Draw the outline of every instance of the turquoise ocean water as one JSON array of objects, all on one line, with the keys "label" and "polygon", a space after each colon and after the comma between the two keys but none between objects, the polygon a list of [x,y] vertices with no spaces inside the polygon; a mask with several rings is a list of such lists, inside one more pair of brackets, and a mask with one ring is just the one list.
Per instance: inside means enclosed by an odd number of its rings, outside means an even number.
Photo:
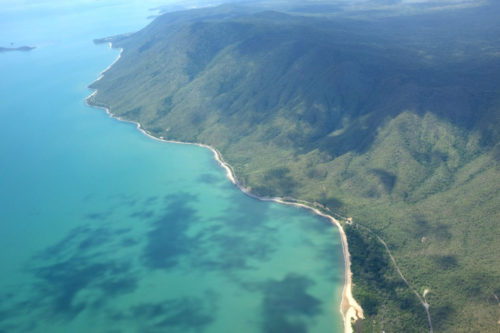
[{"label": "turquoise ocean water", "polygon": [[344,270],[340,240],[337,230],[326,220],[301,209],[256,200],[246,196],[231,184],[209,150],[194,146],[162,143],[148,138],[131,125],[110,118],[101,110],[86,107],[83,99],[92,92],[86,88],[117,56],[117,51],[93,44],[91,39],[137,30],[149,23],[150,8],[159,5],[159,1],[12,1],[0,3],[0,46],[36,45],[37,49],[28,53],[14,52],[0,54],[0,332],[342,332],[342,324],[339,312]]}]

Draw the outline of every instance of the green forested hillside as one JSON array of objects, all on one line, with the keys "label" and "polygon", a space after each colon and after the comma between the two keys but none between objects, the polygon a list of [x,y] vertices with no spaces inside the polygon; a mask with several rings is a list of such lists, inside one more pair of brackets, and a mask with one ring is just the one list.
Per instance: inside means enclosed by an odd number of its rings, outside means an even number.
[{"label": "green forested hillside", "polygon": [[[499,307],[495,295],[500,296],[500,143],[500,34],[499,5],[491,4],[463,9],[420,11],[416,14],[393,13],[375,18],[368,12],[320,15],[309,7],[281,12],[230,5],[161,15],[142,31],[115,39],[113,46],[124,49],[121,59],[91,87],[99,90],[90,103],[109,107],[115,116],[139,122],[143,128],[155,136],[184,141],[206,143],[218,149],[233,167],[239,180],[256,195],[288,196],[319,203],[370,228],[385,240],[409,282],[421,293],[426,289],[435,332],[499,332]],[[361,228],[347,227],[353,262],[354,294],[364,307],[367,319],[356,327],[365,332],[424,332],[428,329],[424,309],[396,274],[385,252],[374,236]]]}]

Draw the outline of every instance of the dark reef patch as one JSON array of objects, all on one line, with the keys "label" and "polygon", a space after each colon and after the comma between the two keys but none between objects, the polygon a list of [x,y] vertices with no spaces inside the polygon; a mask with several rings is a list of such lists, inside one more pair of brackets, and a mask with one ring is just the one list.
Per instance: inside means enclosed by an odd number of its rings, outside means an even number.
[{"label": "dark reef patch", "polygon": [[264,261],[268,258],[272,245],[257,239],[253,240],[246,237],[235,235],[228,235],[224,233],[217,233],[204,238],[207,246],[202,249],[203,253],[200,253],[200,256],[194,255],[192,264],[195,267],[210,271],[225,271],[230,272],[235,270],[248,269],[253,268],[249,261],[254,260]]},{"label": "dark reef patch", "polygon": [[[118,296],[135,291],[138,286],[138,278],[132,268],[132,261],[112,258],[115,246],[120,247],[123,237],[131,230],[127,228],[118,228],[81,226],[72,229],[58,242],[46,248],[35,255],[26,264],[25,271],[34,278],[34,282],[25,286],[12,295],[2,295],[2,299],[8,301],[0,305],[0,329],[6,329],[10,331],[34,331],[39,323],[46,321],[70,321],[85,310],[94,311],[100,311],[104,308]],[[25,313],[30,313],[30,319],[24,319]]]},{"label": "dark reef patch", "polygon": [[274,333],[277,332],[307,332],[307,321],[313,319],[321,313],[321,301],[307,293],[307,289],[314,284],[313,280],[301,275],[292,274],[288,274],[285,278],[279,281],[275,280],[269,280],[258,287],[264,296],[261,307],[261,312],[263,317],[262,328],[264,332]]},{"label": "dark reef patch", "polygon": [[78,246],[78,250],[83,251],[91,250],[100,246],[106,243],[116,234],[107,229],[101,228],[102,229],[88,230],[87,233],[79,243]]},{"label": "dark reef patch", "polygon": [[264,223],[268,217],[269,204],[263,204],[257,199],[247,202],[241,192],[233,192],[232,196],[227,199],[231,201],[232,206],[226,210],[220,219],[223,224],[234,231],[239,233],[258,232],[262,234],[271,233],[275,230]]},{"label": "dark reef patch", "polygon": [[262,203],[257,201],[253,202],[243,201],[240,193],[235,192],[234,196],[229,199],[233,203],[232,207],[225,210],[224,214],[215,218],[216,225],[209,228],[202,229],[196,236],[196,244],[203,244],[202,253],[193,257],[195,261],[193,265],[204,269],[230,271],[238,269],[249,269],[253,268],[252,261],[266,261],[275,252],[279,242],[276,238],[274,228],[265,223],[267,216],[268,205],[262,205]]},{"label": "dark reef patch", "polygon": [[56,259],[62,260],[62,259],[72,255],[87,255],[101,248],[111,244],[116,240],[130,231],[130,229],[126,228],[115,229],[103,227],[95,228],[87,226],[79,226],[70,230],[64,238],[55,244],[48,247],[35,255],[34,260],[52,261]]},{"label": "dark reef patch", "polygon": [[211,290],[207,290],[202,297],[192,297],[168,298],[158,302],[144,303],[134,306],[124,313],[115,313],[111,315],[111,319],[116,320],[128,320],[134,322],[139,328],[141,332],[201,332],[204,328],[215,320],[215,315],[217,311],[217,305],[218,295]]},{"label": "dark reef patch", "polygon": [[188,234],[189,229],[192,224],[199,222],[196,212],[193,208],[189,207],[189,203],[196,201],[196,197],[185,193],[183,194],[166,196],[167,206],[164,214],[153,222],[152,228],[147,235],[147,244],[144,250],[143,257],[144,264],[151,269],[168,269],[177,265],[180,257],[188,255],[196,245],[194,241]]},{"label": "dark reef patch", "polygon": [[86,234],[92,230],[90,227],[85,227],[77,227],[69,231],[65,237],[54,245],[48,247],[36,255],[34,259],[37,260],[53,260],[56,258],[63,256],[66,251],[69,251],[69,246],[75,244],[80,241],[82,234]]},{"label": "dark reef patch", "polygon": [[150,210],[139,210],[141,211],[136,211],[130,214],[129,217],[140,219],[146,219],[150,218],[154,216],[154,211]]},{"label": "dark reef patch", "polygon": [[147,243],[143,256],[143,262],[149,269],[170,269],[178,265],[182,258],[186,260],[186,264],[192,269],[197,269],[207,272],[219,271],[230,274],[237,270],[252,269],[251,261],[266,261],[275,250],[277,241],[272,233],[273,229],[263,224],[266,217],[266,211],[246,204],[240,200],[235,200],[236,206],[231,206],[231,211],[212,219],[209,227],[203,227],[203,222],[196,214],[195,210],[189,206],[192,202],[196,202],[197,198],[187,194],[166,197],[167,206],[163,215],[153,221],[152,228],[147,235]]},{"label": "dark reef patch", "polygon": [[128,237],[121,240],[120,244],[125,247],[130,247],[138,244],[139,242],[138,240],[130,237]]},{"label": "dark reef patch", "polygon": [[139,200],[135,195],[120,193],[117,194],[109,195],[107,199],[112,203],[114,207],[124,207],[122,206],[128,207],[132,207],[136,205],[139,201]]},{"label": "dark reef patch", "polygon": [[94,213],[89,213],[85,215],[85,218],[92,220],[105,220],[113,213],[109,212],[92,212]]},{"label": "dark reef patch", "polygon": [[204,173],[198,177],[198,181],[202,183],[213,185],[214,184],[221,183],[222,179],[216,175],[208,173]]},{"label": "dark reef patch", "polygon": [[147,206],[150,205],[154,204],[158,201],[159,197],[157,196],[151,196],[147,198],[143,201],[143,204]]},{"label": "dark reef patch", "polygon": [[[32,272],[39,281],[37,285],[38,296],[34,300],[38,303],[45,304],[47,313],[54,317],[65,319],[72,319],[91,304],[102,304],[108,301],[113,297],[125,292],[132,292],[137,287],[137,281],[130,269],[130,264],[123,262],[106,261],[96,262],[92,257],[72,257],[68,260],[36,268]],[[77,298],[78,294],[84,290],[93,290],[92,296]],[[35,304],[37,309],[39,304]]]}]

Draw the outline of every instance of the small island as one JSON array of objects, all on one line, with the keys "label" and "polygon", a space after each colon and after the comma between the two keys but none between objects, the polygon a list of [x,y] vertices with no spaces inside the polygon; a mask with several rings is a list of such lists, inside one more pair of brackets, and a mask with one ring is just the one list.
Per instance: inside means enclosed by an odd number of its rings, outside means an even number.
[{"label": "small island", "polygon": [[22,46],[18,47],[0,47],[0,53],[7,52],[17,51],[24,52],[28,52],[36,48],[37,47],[29,46]]}]

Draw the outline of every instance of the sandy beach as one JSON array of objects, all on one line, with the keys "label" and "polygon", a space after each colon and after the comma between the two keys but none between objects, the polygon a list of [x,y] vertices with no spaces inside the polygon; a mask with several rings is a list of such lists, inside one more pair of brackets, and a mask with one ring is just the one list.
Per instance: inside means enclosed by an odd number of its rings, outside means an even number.
[{"label": "sandy beach", "polygon": [[[93,96],[97,94],[98,90],[94,90],[85,100],[88,106],[97,108],[104,109],[109,116],[120,121],[132,123],[136,125],[137,129],[150,138],[159,141],[179,144],[194,145],[206,148],[213,152],[215,159],[219,164],[225,170],[227,178],[244,193],[256,199],[263,201],[271,201],[287,205],[308,209],[318,215],[328,219],[332,224],[336,225],[339,231],[341,238],[345,269],[345,282],[343,287],[342,300],[340,306],[340,312],[343,318],[344,326],[344,333],[353,333],[352,324],[356,320],[364,318],[362,309],[352,295],[352,277],[350,256],[348,248],[347,237],[340,222],[334,217],[319,210],[311,203],[304,201],[294,200],[290,200],[278,197],[260,197],[253,194],[239,183],[232,168],[223,158],[220,152],[208,145],[200,143],[195,143],[170,140],[154,136],[150,133],[141,127],[140,123],[134,121],[123,119],[112,114],[109,108],[103,106],[93,105],[89,101]],[[94,82],[99,81],[107,70],[108,70],[120,59],[123,49],[120,49],[120,53],[113,63],[100,73],[98,78]],[[110,49],[113,43],[109,43]]]},{"label": "sandy beach", "polygon": [[357,302],[352,295],[352,273],[350,269],[351,263],[348,248],[347,238],[342,226],[338,220],[331,216],[322,212],[316,208],[312,207],[312,204],[306,204],[290,202],[283,200],[280,198],[273,198],[270,200],[284,204],[291,205],[311,210],[318,215],[329,219],[332,223],[338,227],[341,238],[344,258],[345,272],[345,281],[343,289],[341,305],[340,306],[340,312],[342,315],[344,323],[344,333],[353,333],[352,324],[353,322],[359,319],[364,319],[362,307]]},{"label": "sandy beach", "polygon": [[[116,59],[107,67],[102,71],[100,72],[98,77],[94,82],[101,80],[104,74],[120,59],[123,51],[123,48],[118,49],[120,50],[118,55]],[[108,43],[110,49],[111,48],[112,48],[112,42]]]}]

